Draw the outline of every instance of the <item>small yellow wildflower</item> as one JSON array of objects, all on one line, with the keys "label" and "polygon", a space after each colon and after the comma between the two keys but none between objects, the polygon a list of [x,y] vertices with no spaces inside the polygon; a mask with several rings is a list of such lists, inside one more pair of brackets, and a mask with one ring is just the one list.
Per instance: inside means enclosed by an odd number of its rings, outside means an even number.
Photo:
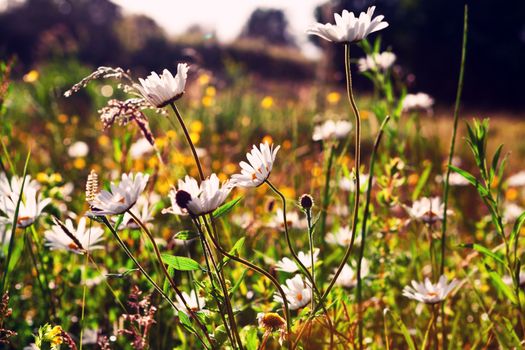
[{"label": "small yellow wildflower", "polygon": [[200,134],[196,132],[190,132],[190,138],[191,140],[194,144],[198,144],[200,140]]},{"label": "small yellow wildflower", "polygon": [[200,85],[205,85],[209,84],[209,83],[211,79],[210,75],[206,74],[202,74],[198,77],[198,81]]},{"label": "small yellow wildflower", "polygon": [[216,88],[213,86],[208,86],[205,90],[205,94],[208,96],[213,97],[216,95]]},{"label": "small yellow wildflower", "polygon": [[274,105],[274,101],[272,97],[270,96],[266,96],[262,99],[261,103],[261,107],[264,109],[268,109],[270,108]]},{"label": "small yellow wildflower", "polygon": [[98,137],[98,142],[100,146],[104,147],[109,145],[111,140],[110,139],[107,135],[106,135],[103,134]]},{"label": "small yellow wildflower", "polygon": [[34,70],[32,70],[23,76],[23,81],[27,83],[32,83],[38,80],[39,76],[39,75],[38,71]]},{"label": "small yellow wildflower", "polygon": [[208,96],[204,96],[201,100],[202,105],[205,107],[209,107],[213,106],[214,102],[214,101],[213,97]]}]

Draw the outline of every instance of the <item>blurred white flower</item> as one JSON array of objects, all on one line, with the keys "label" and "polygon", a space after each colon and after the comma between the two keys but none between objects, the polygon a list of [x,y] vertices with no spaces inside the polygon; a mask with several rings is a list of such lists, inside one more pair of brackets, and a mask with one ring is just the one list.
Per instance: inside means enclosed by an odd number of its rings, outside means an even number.
[{"label": "blurred white flower", "polygon": [[210,177],[204,180],[199,186],[197,180],[187,175],[184,180],[178,180],[178,188],[172,189],[169,194],[171,202],[171,207],[163,210],[163,213],[170,213],[178,215],[185,215],[189,213],[194,216],[209,214],[222,205],[225,200],[231,191],[232,187],[228,181],[220,185],[220,180],[214,172]]},{"label": "blurred white flower", "polygon": [[205,298],[197,295],[195,291],[196,290],[192,290],[189,295],[185,291],[181,292],[183,299],[178,295],[176,295],[176,299],[175,304],[182,312],[189,316],[189,312],[184,305],[183,298],[189,308],[194,312],[200,311],[204,308],[205,304]]},{"label": "blurred white flower", "polygon": [[76,228],[74,226],[72,220],[67,219],[64,224],[55,219],[55,224],[51,228],[45,232],[46,246],[53,250],[65,250],[80,254],[97,249],[102,249],[103,245],[96,245],[103,240],[104,229],[94,226],[87,227],[86,222],[86,217],[81,217]]},{"label": "blurred white flower", "polygon": [[139,78],[140,84],[135,84],[133,85],[144,98],[147,102],[156,107],[161,108],[175,101],[183,95],[185,87],[189,66],[185,63],[178,63],[177,72],[175,78],[169,70],[165,69],[160,77],[156,72],[152,72],[146,79]]},{"label": "blurred white flower", "polygon": [[[525,273],[524,271],[520,271],[519,274],[519,282],[518,280],[519,286],[523,288],[525,285]],[[502,280],[506,285],[511,286],[513,285],[512,277],[508,275],[506,275],[502,277]]]},{"label": "blurred white flower", "polygon": [[96,194],[94,199],[88,201],[92,208],[90,215],[115,215],[124,213],[134,205],[145,188],[149,179],[149,175],[138,172],[137,174],[130,173],[121,175],[121,180],[117,185],[111,181],[110,191],[103,190]]},{"label": "blurred white flower", "polygon": [[[444,205],[441,201],[441,197],[434,197],[432,198],[424,197],[412,203],[412,207],[405,207],[405,208],[412,219],[416,220],[421,221],[427,224],[432,224],[443,220]],[[451,215],[452,211],[447,209],[447,215]]]},{"label": "blurred white flower", "polygon": [[[21,191],[22,179],[14,174],[10,181],[4,172],[0,172],[0,196],[13,197],[19,198],[18,197]],[[35,180],[31,180],[31,175],[26,175],[24,179],[25,184],[24,187],[24,191],[33,189],[36,193],[40,188],[40,184]]]},{"label": "blurred white flower", "polygon": [[134,159],[139,159],[146,155],[154,152],[155,150],[153,146],[146,138],[141,138],[135,142],[130,146],[129,153],[131,158]]},{"label": "blurred white flower", "polygon": [[[312,295],[312,290],[309,284],[303,280],[303,279],[300,275],[296,275],[291,279],[286,279],[286,285],[281,285],[288,302],[290,310],[295,310],[300,308],[306,305],[310,302]],[[274,301],[281,303],[283,303],[283,300],[280,294],[277,291],[274,295]]]},{"label": "blurred white flower", "polygon": [[[355,192],[355,176],[351,175],[350,177],[344,176],[346,177],[342,177],[339,181],[339,188],[343,190],[351,192]],[[365,191],[367,189],[368,185],[369,174],[360,174],[360,183],[361,191]]]},{"label": "blurred white flower", "polygon": [[[454,172],[451,172],[449,178],[449,185],[452,186],[465,186],[469,185],[469,183],[463,176],[458,173]],[[436,175],[435,180],[439,183],[443,183],[445,178],[446,178],[446,174],[442,175]]]},{"label": "blurred white flower", "polygon": [[[299,271],[299,267],[296,262],[286,257],[285,257],[276,263],[276,269],[284,272],[293,273]],[[309,252],[304,253],[300,250],[297,254],[299,260],[304,266],[304,267],[308,269],[312,266],[312,260]],[[314,249],[313,256],[314,264],[316,264],[319,253],[319,249]]]},{"label": "blurred white flower", "polygon": [[429,110],[431,109],[434,103],[434,99],[427,94],[422,92],[414,94],[407,94],[404,99],[402,103],[402,107],[403,111],[407,111],[420,109]]},{"label": "blurred white flower", "polygon": [[80,158],[85,157],[87,156],[89,152],[89,148],[88,144],[82,141],[78,141],[69,146],[68,151],[67,151],[69,156],[73,158]]},{"label": "blurred white flower", "polygon": [[258,149],[254,144],[252,150],[252,151],[246,154],[248,162],[242,161],[239,164],[242,169],[240,174],[236,174],[232,175],[231,180],[232,186],[247,187],[255,187],[260,186],[263,182],[267,180],[271,172],[277,153],[281,146],[273,147],[273,143],[271,146],[266,143],[261,143]]},{"label": "blurred white flower", "polygon": [[443,274],[439,279],[438,284],[433,284],[427,277],[423,283],[419,283],[413,280],[411,283],[413,287],[407,286],[403,289],[403,296],[404,296],[417,301],[428,304],[433,304],[438,303],[446,299],[448,295],[460,282],[454,279],[449,283],[448,282],[446,277]]},{"label": "blurred white flower", "polygon": [[510,187],[520,187],[525,186],[525,170],[523,170],[511,176],[507,179],[507,185]]},{"label": "blurred white flower", "polygon": [[[135,204],[129,209],[140,221],[146,225],[152,221],[154,217],[156,204],[162,199],[158,194],[152,192],[148,195],[140,195]],[[133,219],[129,212],[125,212],[122,221],[122,225],[118,228],[123,229],[139,229],[140,227]]]},{"label": "blurred white flower", "polygon": [[381,30],[388,27],[388,23],[382,21],[384,17],[382,15],[372,18],[376,6],[374,6],[368,8],[367,12],[361,12],[358,18],[355,17],[354,13],[344,10],[341,15],[335,13],[334,16],[336,24],[326,23],[327,24],[316,23],[307,30],[307,34],[317,35],[326,40],[334,42],[347,43],[359,41],[365,38],[371,33]]},{"label": "blurred white flower", "polygon": [[[357,275],[356,270],[349,265],[350,264],[345,264],[342,270],[335,283],[336,285],[341,286],[347,288],[354,288],[357,284]],[[366,277],[369,273],[369,263],[367,259],[363,259],[361,265],[361,278]]]},{"label": "blurred white flower", "polygon": [[[352,236],[352,229],[348,226],[342,226],[334,233],[330,232],[325,236],[325,241],[330,244],[335,244],[346,247],[350,244]],[[361,237],[358,233],[354,239],[354,243],[360,243]]]},{"label": "blurred white flower", "polygon": [[[287,211],[286,215],[286,219],[288,227],[299,229],[303,229],[307,228],[307,221],[305,217],[304,218],[300,217],[299,213],[294,211],[294,212]],[[283,210],[280,208],[278,208],[273,216],[266,226],[270,228],[284,230],[285,227],[284,222]]]},{"label": "blurred white flower", "polygon": [[358,60],[359,71],[363,72],[371,70],[374,71],[387,70],[394,63],[396,59],[396,55],[391,52],[386,51],[381,53],[374,53]]},{"label": "blurred white flower", "polygon": [[514,223],[519,216],[523,213],[525,212],[525,209],[514,203],[505,203],[504,206],[504,213],[503,218],[506,223]]},{"label": "blurred white flower", "polygon": [[[17,220],[17,228],[24,228],[28,227],[35,222],[40,215],[42,211],[52,200],[48,198],[42,200],[40,192],[37,195],[37,191],[34,186],[29,186],[24,189],[22,199],[20,203]],[[15,213],[18,201],[18,196],[13,193],[10,197],[4,196],[0,196],[0,210],[5,216],[1,221],[7,224],[13,223],[15,217]]]},{"label": "blurred white flower", "polygon": [[0,217],[0,248],[7,244],[9,244],[11,236],[11,229],[8,228],[8,222],[7,218]]},{"label": "blurred white flower", "polygon": [[314,141],[328,140],[332,140],[344,138],[352,129],[352,125],[350,122],[342,120],[338,121],[328,120],[323,123],[323,124],[315,126],[312,137]]}]

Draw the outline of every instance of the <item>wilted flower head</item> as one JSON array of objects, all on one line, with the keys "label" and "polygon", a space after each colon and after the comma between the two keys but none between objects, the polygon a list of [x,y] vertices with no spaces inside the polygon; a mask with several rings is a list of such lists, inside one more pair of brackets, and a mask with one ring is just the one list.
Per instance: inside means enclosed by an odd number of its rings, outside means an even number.
[{"label": "wilted flower head", "polygon": [[145,79],[139,78],[140,84],[135,84],[133,85],[148,102],[152,105],[161,108],[175,101],[182,96],[184,92],[189,66],[184,63],[178,63],[177,72],[175,78],[169,70],[165,69],[160,77],[157,73],[153,72]]},{"label": "wilted flower head", "polygon": [[109,191],[103,190],[97,194],[94,199],[88,201],[92,208],[91,214],[96,215],[115,215],[124,213],[134,205],[140,195],[144,190],[149,179],[149,176],[142,173],[133,174],[132,172],[128,174],[122,174],[120,183],[116,184],[112,182],[110,186],[111,190]]},{"label": "wilted flower head", "polygon": [[328,120],[323,123],[323,124],[315,126],[312,138],[315,141],[327,140],[334,139],[332,140],[344,138],[350,132],[352,128],[352,124],[350,122],[342,120],[338,121]]},{"label": "wilted flower head", "polygon": [[[293,273],[299,271],[299,268],[296,262],[286,257],[276,263],[276,269],[284,272]],[[312,265],[312,261],[310,253],[305,253],[301,251],[297,253],[299,261],[303,264],[305,268],[310,268]],[[313,255],[313,263],[315,263],[319,254],[319,249],[315,249]]]},{"label": "wilted flower head", "polygon": [[[435,197],[431,198],[425,197],[414,202],[411,207],[407,207],[406,209],[411,218],[417,220],[421,221],[427,224],[432,224],[443,220],[444,205],[441,201],[440,197]],[[451,210],[448,210],[447,215],[453,214]]]},{"label": "wilted flower head", "polygon": [[194,312],[200,311],[204,308],[205,304],[205,298],[197,295],[195,291],[196,290],[192,290],[189,295],[185,292],[181,292],[184,302],[183,302],[182,298],[178,295],[176,295],[176,300],[175,305],[183,312],[187,315],[189,315],[188,311],[184,305],[185,302],[190,310]]},{"label": "wilted flower head", "polygon": [[374,53],[358,60],[359,71],[363,72],[368,71],[375,71],[386,70],[392,66],[396,59],[396,55],[391,52],[386,51],[381,53]]},{"label": "wilted flower head", "polygon": [[274,331],[279,331],[279,342],[281,346],[286,336],[286,321],[279,315],[276,313],[270,312],[268,313],[258,313],[257,316],[259,327],[263,329],[266,337]]},{"label": "wilted flower head", "polygon": [[434,103],[434,99],[427,94],[422,92],[414,94],[407,94],[404,99],[402,103],[402,107],[403,111],[418,110],[416,109],[430,110]]},{"label": "wilted flower head", "polygon": [[86,227],[86,218],[81,216],[77,228],[74,227],[72,220],[67,219],[65,223],[60,222],[58,219],[55,219],[55,225],[45,232],[46,245],[52,250],[67,250],[78,254],[82,254],[87,251],[91,251],[97,249],[101,249],[104,247],[96,244],[103,240],[103,236],[104,230],[99,227]]},{"label": "wilted flower head", "polygon": [[[291,279],[286,279],[286,285],[281,285],[282,288],[286,296],[289,306],[290,310],[295,310],[300,308],[306,305],[310,302],[312,295],[312,290],[309,284],[303,280],[303,279],[300,275],[296,275]],[[274,301],[281,303],[283,303],[283,299],[279,293],[275,293],[274,296]]]},{"label": "wilted flower head", "polygon": [[343,43],[349,43],[359,41],[365,38],[371,33],[381,30],[388,27],[388,23],[382,21],[384,17],[382,15],[372,18],[375,9],[375,5],[368,8],[367,12],[361,12],[357,19],[352,11],[343,10],[342,14],[334,14],[336,24],[326,23],[327,24],[316,23],[307,30],[307,33],[319,36],[324,39],[329,41]]},{"label": "wilted flower head", "polygon": [[163,213],[170,213],[178,215],[185,215],[190,214],[194,216],[209,214],[219,207],[225,200],[229,194],[232,188],[228,181],[220,185],[220,181],[216,174],[212,174],[210,177],[201,182],[200,187],[196,179],[187,175],[184,180],[178,180],[178,188],[171,190],[169,194],[171,202],[171,207],[163,210]]},{"label": "wilted flower head", "polygon": [[246,187],[257,187],[267,180],[271,172],[277,153],[281,146],[274,147],[266,143],[261,143],[258,149],[255,145],[253,145],[252,151],[246,154],[248,162],[242,161],[239,164],[242,169],[240,174],[236,174],[232,175],[231,180],[233,186]]},{"label": "wilted flower head", "polygon": [[448,295],[460,282],[454,279],[449,284],[446,277],[443,274],[439,279],[438,284],[433,284],[427,277],[423,283],[419,283],[415,281],[411,281],[412,287],[406,285],[402,292],[404,296],[417,301],[428,304],[433,304],[438,303],[446,299]]},{"label": "wilted flower head", "polygon": [[[357,275],[356,270],[349,265],[345,264],[335,283],[337,285],[347,288],[354,288],[357,284]],[[361,278],[366,277],[369,273],[369,264],[367,260],[363,259],[361,263]]]}]

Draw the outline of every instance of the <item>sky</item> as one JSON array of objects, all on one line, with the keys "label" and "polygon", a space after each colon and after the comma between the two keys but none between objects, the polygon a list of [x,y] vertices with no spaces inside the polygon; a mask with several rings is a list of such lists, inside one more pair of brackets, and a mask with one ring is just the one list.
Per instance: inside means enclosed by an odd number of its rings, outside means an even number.
[{"label": "sky", "polygon": [[256,8],[263,7],[280,9],[284,11],[288,20],[290,32],[308,57],[315,58],[319,55],[317,48],[308,42],[305,31],[315,20],[313,15],[315,7],[327,0],[183,0],[111,0],[121,6],[125,14],[144,14],[155,20],[169,34],[177,34],[184,31],[193,24],[198,24],[203,27],[215,31],[219,40],[226,42],[232,40],[239,34],[250,15]]}]

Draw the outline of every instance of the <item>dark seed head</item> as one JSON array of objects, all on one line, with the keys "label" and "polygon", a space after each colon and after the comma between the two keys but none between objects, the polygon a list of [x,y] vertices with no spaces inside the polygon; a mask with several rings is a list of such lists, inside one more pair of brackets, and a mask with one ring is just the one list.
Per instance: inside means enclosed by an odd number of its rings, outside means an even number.
[{"label": "dark seed head", "polygon": [[189,202],[190,202],[192,198],[190,194],[187,192],[183,190],[178,190],[175,195],[175,199],[176,203],[180,208],[187,209],[187,206]]},{"label": "dark seed head", "polygon": [[312,208],[314,204],[314,202],[312,196],[308,194],[303,194],[299,199],[300,204],[303,209],[308,210]]}]

